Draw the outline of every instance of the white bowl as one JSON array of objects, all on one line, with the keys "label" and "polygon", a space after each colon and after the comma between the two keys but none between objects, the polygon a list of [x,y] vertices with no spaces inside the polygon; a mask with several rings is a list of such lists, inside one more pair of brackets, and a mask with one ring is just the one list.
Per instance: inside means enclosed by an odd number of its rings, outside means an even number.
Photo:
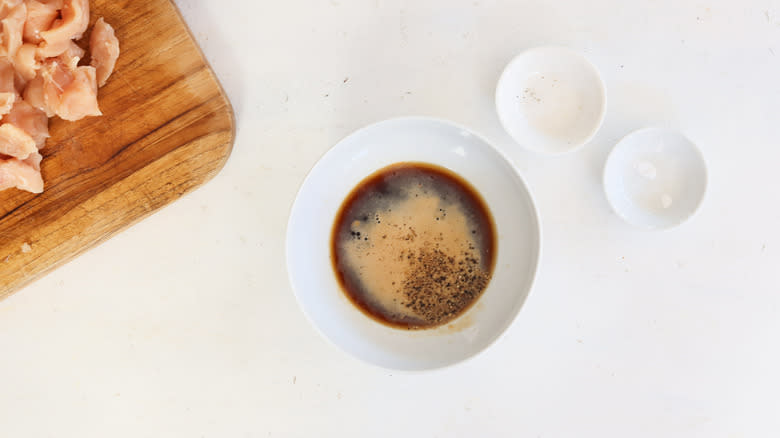
[{"label": "white bowl", "polygon": [[693,215],[700,205],[705,194],[707,183],[707,172],[705,162],[698,148],[689,140],[677,131],[661,128],[645,128],[631,133],[622,139],[615,147],[607,159],[604,174],[604,185],[607,198],[617,214],[631,224],[648,229],[658,229],[669,228],[680,224]]},{"label": "white bowl", "polygon": [[496,105],[499,118],[505,130],[519,144],[535,151],[552,154],[558,154],[572,151],[591,140],[603,122],[606,109],[606,96],[605,87],[598,71],[584,56],[568,48],[548,47],[530,49],[520,54],[509,63],[500,77],[496,93]]},{"label": "white bowl", "polygon": [[[467,129],[445,121],[425,118],[401,118],[384,121],[361,129],[342,140],[321,158],[304,181],[292,209],[287,230],[287,265],[294,292],[303,311],[323,336],[351,355],[373,364],[392,369],[419,370],[439,368],[462,361],[485,349],[505,331],[518,313],[536,276],[540,252],[540,226],[534,202],[525,184],[508,160],[481,137]],[[348,300],[338,284],[331,262],[329,247],[333,222],[337,211],[347,195],[363,178],[388,165],[404,161],[427,162],[448,168],[469,181],[483,197],[492,213],[497,227],[497,258],[493,278],[475,305],[451,323],[434,329],[409,331],[387,327],[366,316]]]}]

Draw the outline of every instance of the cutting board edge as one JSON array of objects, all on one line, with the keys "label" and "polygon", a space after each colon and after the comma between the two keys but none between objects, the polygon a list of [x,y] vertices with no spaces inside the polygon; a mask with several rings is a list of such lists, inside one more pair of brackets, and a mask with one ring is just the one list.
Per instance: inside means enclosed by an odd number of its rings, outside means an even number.
[{"label": "cutting board edge", "polygon": [[[226,163],[235,140],[234,130],[233,128],[228,139],[217,146],[219,148],[225,148],[227,152],[222,155],[222,160],[210,162],[216,164],[212,169],[195,180],[194,184],[175,197],[155,208],[148,210],[115,228],[109,230],[102,234],[96,239],[88,242],[76,250],[69,252],[67,256],[59,258],[54,262],[47,265],[43,269],[28,276],[22,277],[6,285],[0,285],[0,303],[29,285],[105,242],[179,200],[184,196],[194,192],[218,175]],[[134,174],[139,174],[156,163],[152,163]],[[115,185],[129,181],[131,176]],[[106,193],[102,192],[94,197],[90,201]],[[191,142],[181,147],[186,147],[195,142]]]},{"label": "cutting board edge", "polygon": [[236,132],[236,123],[235,112],[229,97],[211,64],[206,57],[196,39],[180,10],[173,0],[169,0],[170,3],[196,49],[201,60],[207,66],[209,74],[213,79],[218,87],[220,96],[222,96],[225,102],[230,124],[232,131],[231,133],[229,149],[226,154],[224,161],[217,171],[218,174],[226,163],[232,152],[232,149],[235,142]]}]

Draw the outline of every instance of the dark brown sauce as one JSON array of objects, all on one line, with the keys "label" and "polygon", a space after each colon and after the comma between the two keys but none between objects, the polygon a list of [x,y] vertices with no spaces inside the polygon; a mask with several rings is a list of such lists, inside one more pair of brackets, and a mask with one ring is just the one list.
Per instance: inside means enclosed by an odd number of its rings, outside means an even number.
[{"label": "dark brown sauce", "polygon": [[487,287],[494,269],[497,247],[494,221],[486,204],[478,193],[467,181],[445,168],[425,163],[408,162],[395,164],[379,170],[362,181],[348,195],[336,215],[331,238],[331,258],[336,275],[345,294],[356,307],[377,321],[392,327],[408,329],[426,329],[440,326],[460,316],[474,304]]}]

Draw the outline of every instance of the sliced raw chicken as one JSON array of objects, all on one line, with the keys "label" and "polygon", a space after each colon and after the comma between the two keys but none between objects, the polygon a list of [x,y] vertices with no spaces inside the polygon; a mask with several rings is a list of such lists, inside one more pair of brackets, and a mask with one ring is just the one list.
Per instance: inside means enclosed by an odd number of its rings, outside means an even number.
[{"label": "sliced raw chicken", "polygon": [[23,41],[35,44],[42,42],[41,32],[46,31],[50,29],[54,21],[58,18],[60,11],[63,7],[63,0],[26,0],[27,12],[26,20],[23,31]]},{"label": "sliced raw chicken", "polygon": [[22,34],[26,17],[26,7],[25,3],[21,3],[10,9],[6,17],[1,20],[3,34],[2,49],[3,53],[10,58],[14,57],[18,49],[22,43]]},{"label": "sliced raw chicken", "polygon": [[62,18],[54,21],[53,26],[48,30],[40,32],[40,35],[43,40],[39,47],[39,56],[44,57],[54,57],[59,55],[67,49],[71,40],[80,38],[87,29],[89,22],[89,0],[65,0],[61,12]]},{"label": "sliced raw chicken", "polygon": [[93,28],[90,40],[91,61],[91,65],[96,68],[98,86],[102,87],[110,76],[114,68],[119,55],[119,42],[115,35],[113,28],[101,18],[98,19]]},{"label": "sliced raw chicken", "polygon": [[97,99],[98,88],[106,83],[115,68],[119,53],[119,42],[112,27],[102,18],[98,19],[90,36],[91,66],[78,66],[86,51],[74,41],[81,39],[89,24],[89,0],[0,0],[0,191],[13,187],[38,193],[44,190],[39,168],[42,158],[39,152],[45,145],[49,136],[48,127],[49,117],[58,116],[65,120],[74,121],[89,116],[101,115]]},{"label": "sliced raw chicken", "polygon": [[9,113],[3,117],[2,122],[13,124],[28,134],[34,141],[38,149],[42,149],[45,145],[46,140],[49,136],[48,125],[48,118],[45,113],[22,100],[18,100],[12,107]]},{"label": "sliced raw chicken", "polygon": [[44,184],[41,175],[40,170],[34,167],[35,160],[25,162],[15,158],[0,160],[0,191],[11,188],[16,188],[34,193],[42,193]]},{"label": "sliced raw chicken", "polygon": [[6,155],[23,160],[27,158],[33,153],[37,153],[38,149],[33,138],[24,131],[10,123],[3,123],[0,127],[0,154]]}]

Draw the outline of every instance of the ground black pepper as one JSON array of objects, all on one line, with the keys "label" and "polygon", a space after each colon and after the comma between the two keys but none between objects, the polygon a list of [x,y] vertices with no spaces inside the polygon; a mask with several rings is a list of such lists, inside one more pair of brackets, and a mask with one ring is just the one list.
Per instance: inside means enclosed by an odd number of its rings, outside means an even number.
[{"label": "ground black pepper", "polygon": [[488,284],[490,275],[481,269],[479,262],[472,252],[465,252],[456,258],[438,249],[422,249],[410,257],[408,277],[401,286],[401,291],[406,300],[404,305],[415,313],[428,325],[439,325],[447,322],[457,316],[477,298]]}]

